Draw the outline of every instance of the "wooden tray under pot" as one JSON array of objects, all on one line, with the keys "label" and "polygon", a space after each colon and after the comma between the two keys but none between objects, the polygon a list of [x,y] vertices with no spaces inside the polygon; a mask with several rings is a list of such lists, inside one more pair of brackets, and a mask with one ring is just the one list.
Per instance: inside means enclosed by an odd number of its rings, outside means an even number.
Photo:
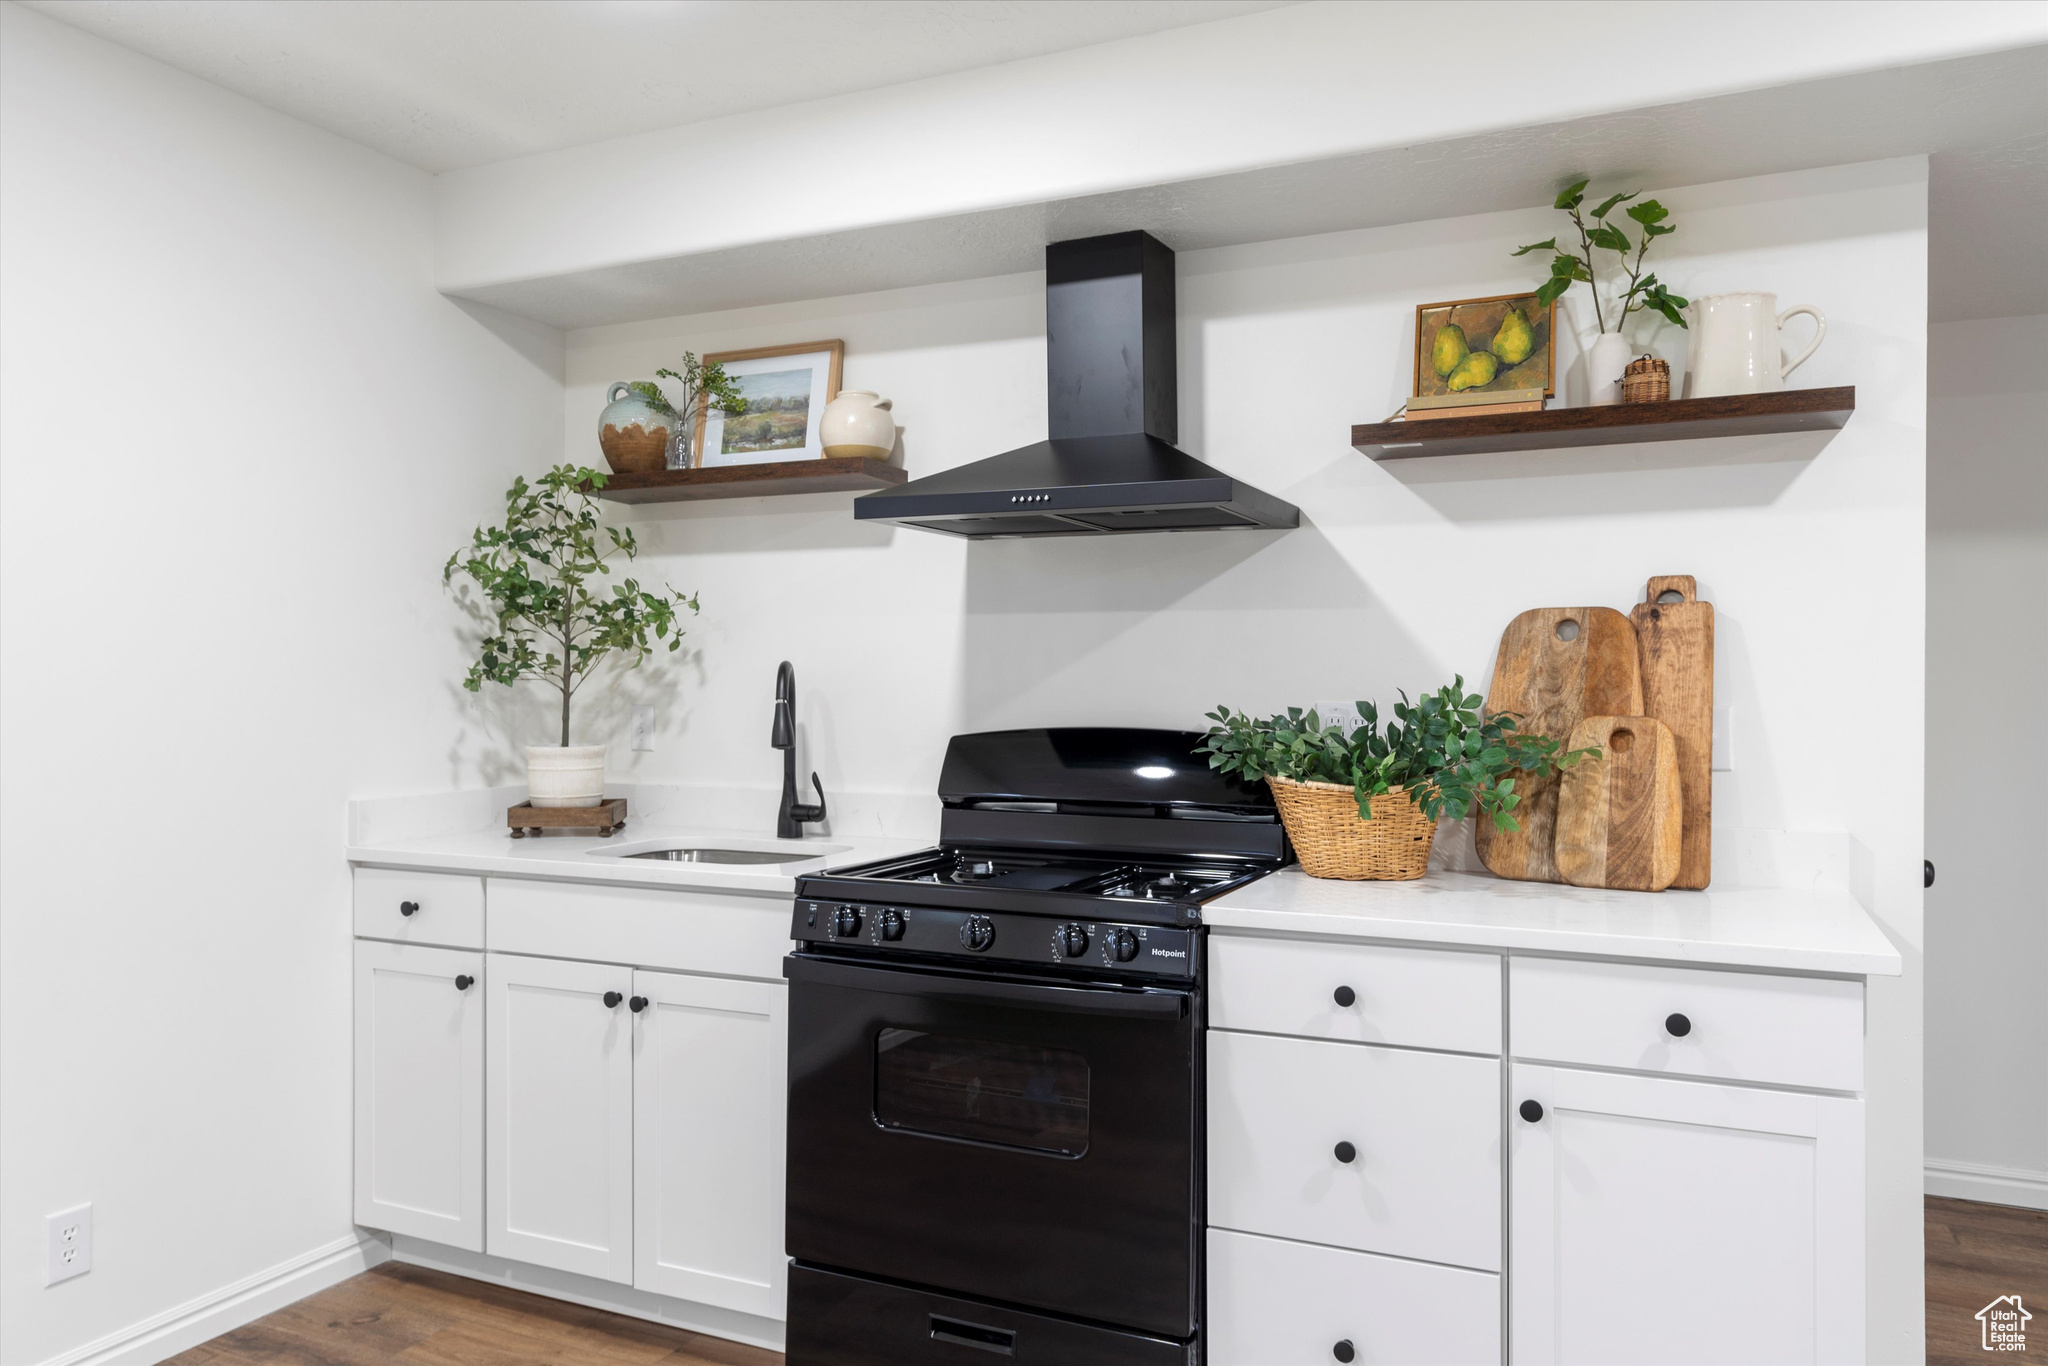
[{"label": "wooden tray under pot", "polygon": [[627,813],[627,798],[614,798],[589,807],[537,807],[523,803],[508,809],[508,824],[513,838],[537,835],[546,829],[592,830],[604,837],[609,837],[625,825]]}]

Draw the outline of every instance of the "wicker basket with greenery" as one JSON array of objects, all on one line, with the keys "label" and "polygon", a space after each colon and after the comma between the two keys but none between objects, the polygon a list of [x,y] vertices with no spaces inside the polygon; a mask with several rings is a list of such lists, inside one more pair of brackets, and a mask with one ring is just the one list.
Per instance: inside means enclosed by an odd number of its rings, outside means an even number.
[{"label": "wicker basket with greenery", "polygon": [[1462,677],[1411,704],[1404,693],[1383,730],[1374,703],[1358,702],[1361,724],[1350,732],[1298,707],[1262,720],[1219,706],[1202,746],[1215,770],[1267,782],[1303,869],[1314,877],[1405,881],[1424,875],[1438,820],[1484,813],[1502,829],[1515,830],[1515,772],[1543,776],[1600,753],[1595,748],[1561,754],[1557,740],[1519,731],[1513,714],[1482,715],[1482,698],[1466,695]]}]

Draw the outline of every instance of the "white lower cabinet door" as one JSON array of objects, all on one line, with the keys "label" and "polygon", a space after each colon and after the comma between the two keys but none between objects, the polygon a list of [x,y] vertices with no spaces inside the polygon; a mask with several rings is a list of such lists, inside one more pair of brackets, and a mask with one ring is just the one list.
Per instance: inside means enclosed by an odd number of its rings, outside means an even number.
[{"label": "white lower cabinet door", "polygon": [[625,967],[489,953],[488,1076],[487,1251],[493,1255],[624,1283],[632,1283],[632,1162],[633,1124],[631,970]]},{"label": "white lower cabinet door", "polygon": [[780,984],[644,971],[635,974],[635,1285],[642,1289],[780,1320],[786,1315],[786,1261],[783,1247],[788,988]]},{"label": "white lower cabinet door", "polygon": [[1517,1363],[1736,1366],[1747,1363],[1850,1363],[1864,1360],[1864,1110],[1861,1100],[1517,1064],[1510,1075],[1512,1360]]},{"label": "white lower cabinet door", "polygon": [[1493,1271],[1502,1264],[1501,1062],[1490,1058],[1211,1030],[1208,1036],[1208,1222],[1217,1227]]},{"label": "white lower cabinet door", "polygon": [[1501,1295],[1498,1275],[1213,1229],[1208,1232],[1207,1362],[1212,1366],[1323,1366],[1344,1360],[1367,1366],[1497,1366],[1501,1359]]},{"label": "white lower cabinet door", "polygon": [[483,1172],[484,1012],[483,953],[361,940],[354,945],[354,1219],[362,1225],[478,1252],[484,1247]]}]

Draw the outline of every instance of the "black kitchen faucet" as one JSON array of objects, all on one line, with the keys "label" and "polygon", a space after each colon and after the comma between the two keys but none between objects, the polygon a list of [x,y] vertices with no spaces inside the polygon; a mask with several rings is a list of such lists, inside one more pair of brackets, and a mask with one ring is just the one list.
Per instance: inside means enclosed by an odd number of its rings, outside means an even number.
[{"label": "black kitchen faucet", "polygon": [[779,803],[776,834],[779,839],[802,839],[804,824],[823,822],[828,814],[819,776],[814,772],[812,777],[819,799],[815,805],[799,803],[796,775],[794,711],[795,705],[794,667],[786,660],[778,668],[771,746],[783,751],[784,767],[782,791]]}]

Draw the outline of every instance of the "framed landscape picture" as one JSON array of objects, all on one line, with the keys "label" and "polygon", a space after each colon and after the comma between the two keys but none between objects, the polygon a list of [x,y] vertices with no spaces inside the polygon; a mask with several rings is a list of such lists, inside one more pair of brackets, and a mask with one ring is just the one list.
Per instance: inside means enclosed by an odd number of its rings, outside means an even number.
[{"label": "framed landscape picture", "polygon": [[1469,394],[1475,399],[1496,394],[1538,400],[1554,393],[1554,304],[1540,304],[1533,293],[1418,305],[1416,315],[1416,346],[1413,398]]},{"label": "framed landscape picture", "polygon": [[820,423],[825,405],[838,395],[843,355],[843,341],[831,340],[704,355],[704,363],[720,363],[748,403],[744,413],[729,413],[713,409],[700,413],[694,446],[699,467],[731,466],[822,458]]}]

